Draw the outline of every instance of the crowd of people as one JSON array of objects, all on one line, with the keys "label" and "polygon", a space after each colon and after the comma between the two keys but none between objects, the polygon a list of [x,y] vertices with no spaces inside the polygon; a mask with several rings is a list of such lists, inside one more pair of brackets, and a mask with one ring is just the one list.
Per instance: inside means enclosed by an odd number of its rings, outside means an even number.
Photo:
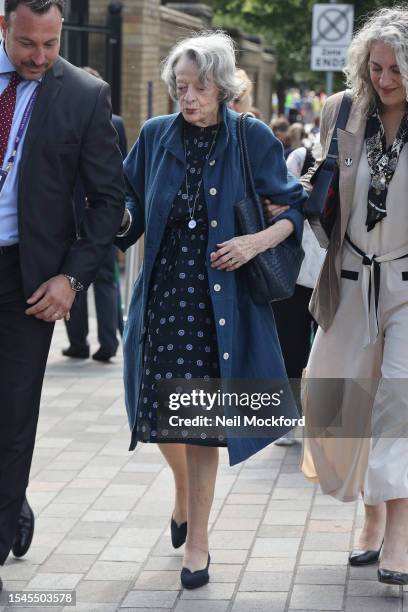
[{"label": "crowd of people", "polygon": [[[162,77],[180,112],[147,120],[127,157],[125,143],[119,149],[121,121],[112,122],[108,86],[90,70],[78,69],[59,56],[64,0],[5,0],[5,16],[0,19],[3,41],[0,47],[0,392],[2,398],[0,438],[0,565],[4,564],[11,550],[18,558],[28,553],[34,529],[34,515],[26,497],[45,369],[55,321],[66,320],[70,341],[68,357],[88,358],[86,291],[93,281],[96,296],[105,282],[111,334],[99,333],[100,348],[93,358],[108,362],[118,348],[117,330],[121,328],[114,248],[125,251],[144,235],[144,256],[141,272],[134,287],[124,334],[124,375],[131,451],[140,443],[157,443],[174,476],[175,503],[170,519],[173,547],[185,545],[180,579],[184,588],[196,589],[210,580],[208,526],[218,467],[218,447],[226,447],[231,466],[248,459],[290,430],[234,436],[228,427],[209,434],[205,429],[169,431],[163,424],[162,382],[178,381],[278,380],[290,390],[278,411],[283,418],[294,419],[302,409],[306,419],[302,466],[305,477],[319,481],[323,492],[346,502],[363,496],[366,514],[358,550],[350,552],[350,565],[379,563],[378,580],[391,585],[408,585],[408,475],[405,342],[408,245],[404,217],[408,130],[407,89],[408,10],[400,8],[380,10],[367,20],[351,42],[345,73],[352,102],[346,130],[338,130],[338,211],[327,251],[321,248],[303,214],[320,163],[327,156],[344,91],[328,98],[323,109],[320,134],[321,150],[312,147],[318,129],[307,135],[303,124],[276,117],[269,126],[255,116],[250,79],[237,68],[233,40],[223,32],[205,32],[180,40],[162,64]],[[249,278],[257,257],[289,247],[304,250],[305,257],[291,298],[281,301],[255,298]],[[258,231],[243,234],[237,231],[236,205],[249,202],[247,169],[267,221]],[[247,168],[242,158],[244,144],[251,166]],[[242,125],[241,112],[249,115]]]}]

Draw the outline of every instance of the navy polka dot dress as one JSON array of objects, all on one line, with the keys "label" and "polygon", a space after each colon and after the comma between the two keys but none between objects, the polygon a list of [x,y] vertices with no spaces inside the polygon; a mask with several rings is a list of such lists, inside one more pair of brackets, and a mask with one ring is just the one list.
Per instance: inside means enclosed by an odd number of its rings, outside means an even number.
[{"label": "navy polka dot dress", "polygon": [[[196,227],[191,230],[188,225],[202,172],[219,126],[200,128],[184,122],[184,135],[186,148],[187,174],[190,212],[188,208],[186,182],[184,178],[170,212],[161,246],[153,268],[147,308],[145,345],[144,350],[144,367],[136,425],[136,439],[145,442],[169,442],[157,428],[158,382],[164,379],[219,378],[219,362],[215,326],[206,266],[206,253],[208,238],[208,218],[203,186],[199,190],[194,212]],[[172,441],[224,447],[225,442],[219,440],[185,439]]]}]

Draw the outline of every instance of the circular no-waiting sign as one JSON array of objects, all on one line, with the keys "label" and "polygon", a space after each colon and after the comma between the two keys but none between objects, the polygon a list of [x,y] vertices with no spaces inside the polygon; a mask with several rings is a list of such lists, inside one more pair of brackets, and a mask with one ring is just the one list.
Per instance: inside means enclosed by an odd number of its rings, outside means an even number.
[{"label": "circular no-waiting sign", "polygon": [[326,41],[332,43],[342,40],[349,30],[349,18],[347,13],[339,9],[333,7],[328,9],[320,15],[317,22],[318,42]]}]

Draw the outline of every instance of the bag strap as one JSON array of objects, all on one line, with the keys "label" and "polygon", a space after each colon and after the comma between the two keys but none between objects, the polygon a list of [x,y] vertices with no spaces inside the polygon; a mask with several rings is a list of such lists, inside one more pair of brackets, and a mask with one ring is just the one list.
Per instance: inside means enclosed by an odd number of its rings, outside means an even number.
[{"label": "bag strap", "polygon": [[[240,146],[243,163],[243,173],[245,185],[245,189],[249,188],[251,193],[250,194],[255,200],[257,197],[252,171],[249,156],[247,138],[246,124],[246,120],[249,115],[246,113],[242,113],[239,118],[238,132],[239,136]],[[247,190],[246,193],[247,196]]]},{"label": "bag strap", "polygon": [[337,162],[338,154],[338,146],[337,129],[341,129],[344,130],[346,126],[352,104],[352,100],[351,95],[346,91],[343,96],[330,144],[326,158],[323,165],[333,170]]},{"label": "bag strap", "polygon": [[245,197],[248,197],[248,192],[257,210],[262,229],[266,227],[263,210],[256,189],[249,157],[246,126],[246,120],[250,115],[246,113],[242,113],[239,117],[238,122],[238,139],[241,157],[241,163],[243,178],[245,193]]},{"label": "bag strap", "polygon": [[243,182],[245,194],[245,199],[247,196],[247,160],[244,149],[243,142],[243,129],[245,129],[245,114],[243,113],[239,115],[237,122],[237,132],[238,140],[240,151],[240,162]]}]

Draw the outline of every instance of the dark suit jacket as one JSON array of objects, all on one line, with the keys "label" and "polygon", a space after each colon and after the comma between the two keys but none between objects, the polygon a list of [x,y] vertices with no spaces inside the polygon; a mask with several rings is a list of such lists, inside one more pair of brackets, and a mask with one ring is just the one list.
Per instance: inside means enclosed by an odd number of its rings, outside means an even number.
[{"label": "dark suit jacket", "polygon": [[124,123],[122,117],[114,114],[112,117],[112,122],[118,134],[119,140],[119,147],[124,160],[127,155],[128,149],[127,138]]},{"label": "dark suit jacket", "polygon": [[[121,154],[118,147],[118,136],[110,120],[111,112],[109,89],[107,84],[60,58],[45,75],[28,128],[20,167],[18,205],[20,260],[24,292],[27,298],[43,282],[60,273],[72,275],[87,287],[91,283],[99,265],[109,249],[121,223],[124,206],[124,186]],[[74,189],[78,173],[82,180],[88,197],[89,205],[81,220],[81,237],[77,240],[73,200]]]},{"label": "dark suit jacket", "polygon": [[[76,220],[77,230],[77,235],[81,236],[81,225],[85,209],[87,204],[86,197],[86,193],[83,182],[78,177],[74,192],[74,212]],[[118,144],[123,160],[127,157],[127,138],[123,120],[120,116],[113,114],[111,120],[118,136]]]}]

